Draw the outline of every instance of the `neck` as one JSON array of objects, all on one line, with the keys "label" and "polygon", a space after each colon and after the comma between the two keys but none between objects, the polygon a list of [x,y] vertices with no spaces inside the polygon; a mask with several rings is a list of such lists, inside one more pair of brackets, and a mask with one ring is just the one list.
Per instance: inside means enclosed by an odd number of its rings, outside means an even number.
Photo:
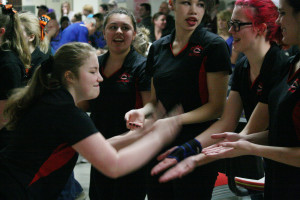
[{"label": "neck", "polygon": [[127,49],[127,50],[121,53],[116,53],[112,51],[110,51],[109,58],[110,59],[114,60],[116,62],[123,62],[128,54],[130,50],[130,48]]},{"label": "neck", "polygon": [[176,27],[176,33],[174,41],[175,42],[179,44],[185,45],[186,44],[187,44],[190,38],[194,31],[195,30],[191,31],[187,31],[177,27],[177,24]]},{"label": "neck", "polygon": [[31,54],[32,54],[35,49],[35,47],[31,44],[29,44],[29,50]]},{"label": "neck", "polygon": [[[256,77],[257,77],[259,73],[264,60],[266,54],[270,48],[271,46],[269,42],[264,40],[264,42],[256,44],[256,45],[254,44],[252,49],[247,52],[245,52],[246,57],[247,56],[250,66],[250,70],[252,74]],[[258,48],[255,48],[256,47]]]}]

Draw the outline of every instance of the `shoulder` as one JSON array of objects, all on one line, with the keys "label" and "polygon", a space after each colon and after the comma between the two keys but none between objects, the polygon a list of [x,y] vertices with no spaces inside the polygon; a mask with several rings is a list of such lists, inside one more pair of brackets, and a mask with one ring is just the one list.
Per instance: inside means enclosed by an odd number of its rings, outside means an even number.
[{"label": "shoulder", "polygon": [[1,49],[0,54],[0,68],[5,67],[15,68],[24,67],[24,66],[20,59],[19,58],[14,52],[10,51],[2,51]]}]

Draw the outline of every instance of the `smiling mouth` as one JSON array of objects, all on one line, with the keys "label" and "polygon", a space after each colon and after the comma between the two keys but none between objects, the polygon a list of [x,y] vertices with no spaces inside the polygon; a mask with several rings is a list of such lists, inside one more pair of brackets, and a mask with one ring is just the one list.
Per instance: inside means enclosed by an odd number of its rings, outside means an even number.
[{"label": "smiling mouth", "polygon": [[120,42],[118,43],[123,42],[124,42],[124,39],[115,39],[112,41],[116,42]]}]

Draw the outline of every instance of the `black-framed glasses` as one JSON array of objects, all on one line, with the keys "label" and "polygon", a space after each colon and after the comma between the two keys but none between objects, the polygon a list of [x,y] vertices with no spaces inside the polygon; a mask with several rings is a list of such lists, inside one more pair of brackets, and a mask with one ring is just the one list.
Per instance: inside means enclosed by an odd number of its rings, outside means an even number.
[{"label": "black-framed glasses", "polygon": [[243,26],[247,25],[251,25],[254,23],[250,22],[235,22],[230,20],[230,21],[227,22],[227,23],[229,30],[232,26],[234,28],[232,29],[236,32],[239,32],[240,31],[240,27]]}]

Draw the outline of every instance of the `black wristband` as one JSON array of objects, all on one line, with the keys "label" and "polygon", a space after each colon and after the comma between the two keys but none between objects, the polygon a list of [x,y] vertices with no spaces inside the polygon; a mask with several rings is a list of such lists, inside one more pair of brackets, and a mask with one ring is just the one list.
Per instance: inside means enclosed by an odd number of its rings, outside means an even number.
[{"label": "black wristband", "polygon": [[202,149],[202,147],[199,141],[195,139],[193,139],[189,141],[180,146],[179,146],[168,155],[167,158],[174,158],[179,162],[184,159],[190,156],[195,155],[201,153]]}]

